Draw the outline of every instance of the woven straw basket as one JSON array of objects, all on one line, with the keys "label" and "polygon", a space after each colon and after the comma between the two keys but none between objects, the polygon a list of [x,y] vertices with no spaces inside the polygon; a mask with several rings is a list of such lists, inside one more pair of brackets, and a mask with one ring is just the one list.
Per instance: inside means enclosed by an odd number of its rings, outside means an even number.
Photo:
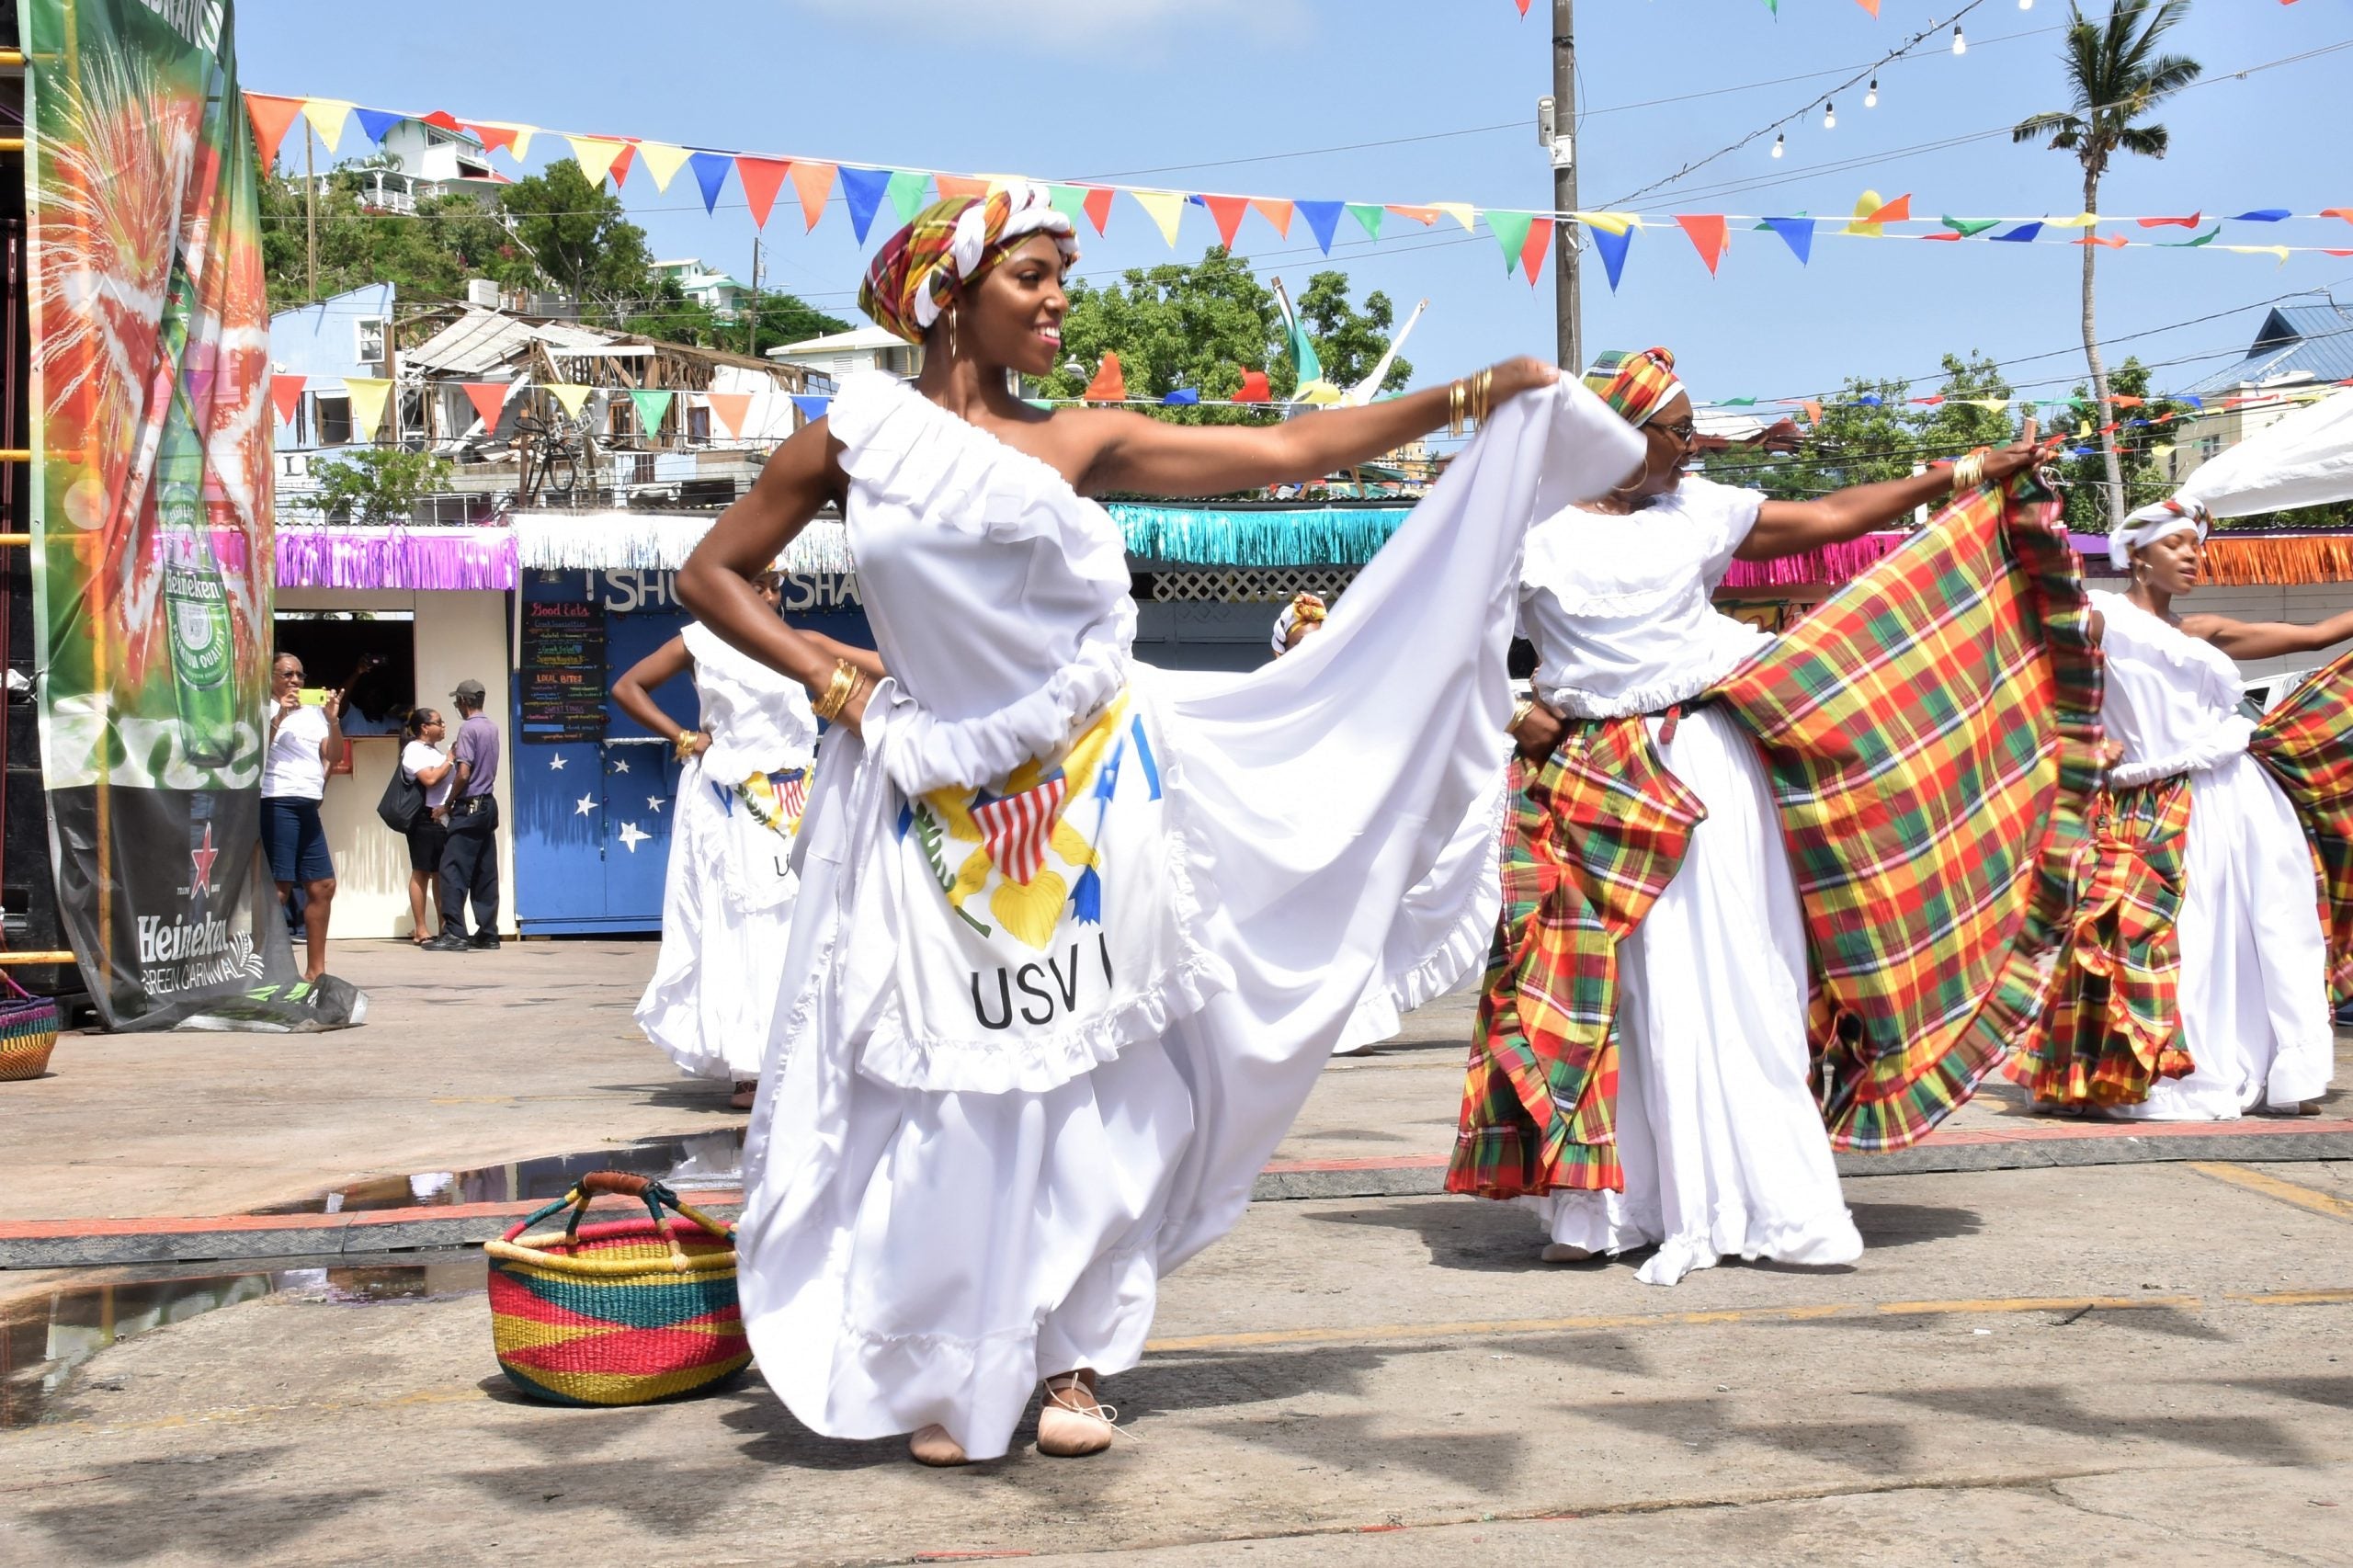
[{"label": "woven straw basket", "polygon": [[26,1080],[41,1076],[47,1069],[60,1029],[60,1012],[54,1001],[30,994],[2,969],[0,978],[9,994],[0,998],[0,1081]]},{"label": "woven straw basket", "polygon": [[[660,1183],[619,1172],[585,1176],[571,1191],[485,1244],[495,1356],[511,1384],[532,1399],[562,1404],[604,1406],[640,1404],[721,1388],[748,1366],[752,1358],[739,1313],[733,1227],[686,1205]],[[582,1224],[592,1198],[608,1193],[639,1197],[649,1218]],[[562,1233],[524,1233],[568,1206],[572,1211]],[[684,1231],[663,1213],[665,1206],[693,1224]]]}]

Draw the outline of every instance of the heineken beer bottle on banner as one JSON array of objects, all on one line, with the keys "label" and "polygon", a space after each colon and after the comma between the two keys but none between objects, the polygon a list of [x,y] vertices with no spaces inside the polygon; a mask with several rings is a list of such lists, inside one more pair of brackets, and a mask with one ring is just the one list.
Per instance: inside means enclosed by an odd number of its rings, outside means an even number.
[{"label": "heineken beer bottle on banner", "polygon": [[222,768],[236,760],[237,710],[233,631],[225,582],[214,551],[203,498],[205,450],[180,369],[188,340],[188,279],[176,266],[162,325],[165,347],[176,371],[158,443],[155,476],[167,642],[186,760],[199,767]]}]

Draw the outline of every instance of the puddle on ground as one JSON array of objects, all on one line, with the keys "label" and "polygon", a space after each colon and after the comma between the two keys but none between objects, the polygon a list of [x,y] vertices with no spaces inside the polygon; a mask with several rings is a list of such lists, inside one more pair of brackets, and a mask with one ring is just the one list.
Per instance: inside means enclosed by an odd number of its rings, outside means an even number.
[{"label": "puddle on ground", "polygon": [[482,1203],[551,1201],[563,1196],[579,1177],[595,1171],[614,1170],[656,1177],[684,1195],[698,1191],[732,1190],[739,1186],[744,1128],[652,1140],[467,1170],[368,1178],[312,1198],[254,1210],[260,1214],[326,1213]]},{"label": "puddle on ground", "polygon": [[259,1271],[222,1272],[219,1265],[191,1265],[120,1273],[105,1281],[75,1284],[0,1304],[0,1428],[30,1426],[51,1417],[75,1389],[76,1373],[102,1350],[143,1333],[271,1295],[332,1307],[367,1307],[454,1299],[484,1290],[485,1264],[479,1251],[452,1249],[438,1255],[411,1255],[408,1262],[352,1266],[341,1260]]}]

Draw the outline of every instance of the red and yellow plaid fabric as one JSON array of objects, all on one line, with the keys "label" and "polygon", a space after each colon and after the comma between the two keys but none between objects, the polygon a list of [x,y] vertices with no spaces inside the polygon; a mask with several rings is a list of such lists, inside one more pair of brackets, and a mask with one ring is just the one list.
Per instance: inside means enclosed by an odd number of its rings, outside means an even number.
[{"label": "red and yellow plaid fabric", "polygon": [[1601,356],[1584,376],[1585,384],[1631,425],[1642,426],[1677,392],[1684,390],[1676,373],[1674,354],[1661,346],[1637,352],[1611,351]]},{"label": "red and yellow plaid fabric", "polygon": [[2335,661],[2273,709],[2258,725],[2249,749],[2281,785],[2302,823],[2313,848],[2320,879],[2322,921],[2327,942],[2332,1001],[2338,1006],[2353,999],[2353,653]]},{"label": "red and yellow plaid fabric", "polygon": [[1643,719],[1628,718],[1579,724],[1541,768],[1513,761],[1513,803],[1502,860],[1503,911],[1484,984],[1447,1190],[1498,1199],[1564,1188],[1623,1190],[1615,1145],[1617,953],[1679,869],[1705,807],[1657,758]]},{"label": "red and yellow plaid fabric", "polygon": [[1726,679],[1716,693],[1757,738],[1781,812],[1807,921],[1814,974],[1811,1022],[1818,1096],[1836,1148],[1899,1149],[1927,1134],[2012,1050],[2031,1041],[2044,1014],[2088,836],[2086,815],[2097,781],[2099,673],[2076,565],[2055,501],[1980,487]]},{"label": "red and yellow plaid fabric", "polygon": [[2187,777],[2101,794],[2096,811],[2092,852],[2086,862],[2047,1028],[2032,1051],[2015,1059],[2006,1069],[2041,1102],[2070,1106],[2139,1104],[2160,1077],[2181,1077],[2192,1069],[2182,1043],[2177,1001],[2180,958],[2176,926],[2184,891],[2191,790]]}]

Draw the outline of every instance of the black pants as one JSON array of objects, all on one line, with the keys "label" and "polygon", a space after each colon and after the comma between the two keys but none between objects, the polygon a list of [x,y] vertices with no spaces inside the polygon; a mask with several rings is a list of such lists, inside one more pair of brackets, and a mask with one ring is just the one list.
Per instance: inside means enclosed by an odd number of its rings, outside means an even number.
[{"label": "black pants", "polygon": [[445,930],[465,936],[465,905],[470,895],[475,936],[494,938],[498,932],[499,895],[496,835],[498,821],[494,801],[486,796],[475,798],[483,803],[470,817],[461,807],[453,812],[438,872],[440,901]]}]

